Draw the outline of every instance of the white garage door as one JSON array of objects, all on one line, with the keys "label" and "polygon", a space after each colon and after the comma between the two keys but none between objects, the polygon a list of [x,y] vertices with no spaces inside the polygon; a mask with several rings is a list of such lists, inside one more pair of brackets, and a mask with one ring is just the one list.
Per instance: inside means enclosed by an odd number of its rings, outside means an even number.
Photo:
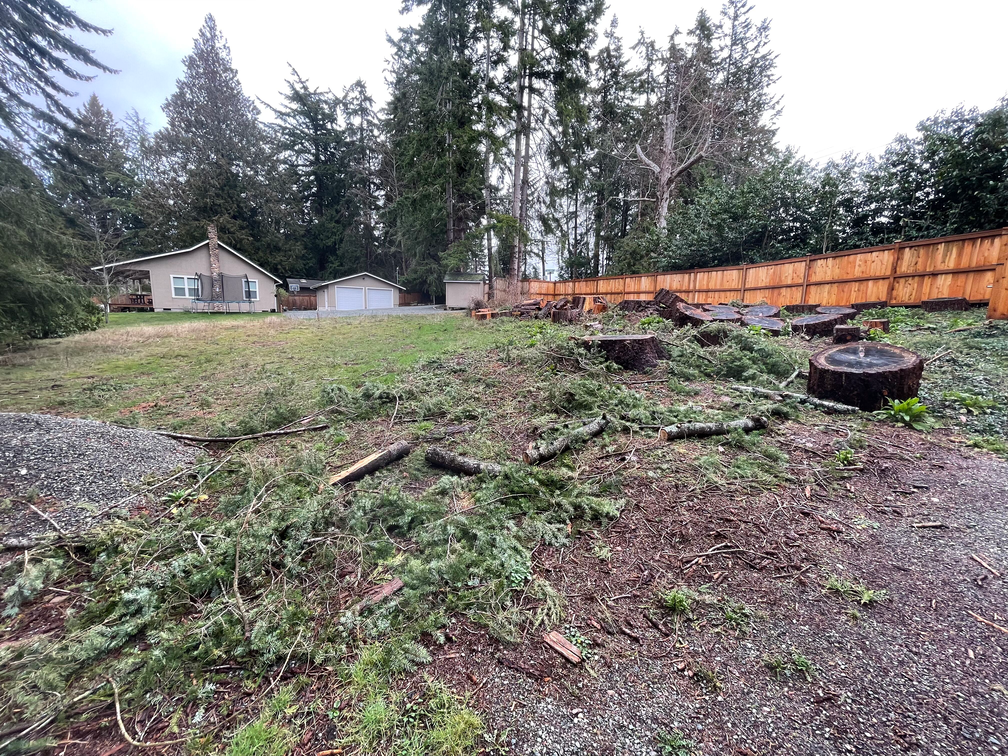
[{"label": "white garage door", "polygon": [[342,287],[336,286],[336,308],[339,310],[353,310],[364,309],[364,288],[350,287]]},{"label": "white garage door", "polygon": [[369,309],[380,308],[393,308],[393,291],[390,289],[380,289],[368,288],[367,293],[367,306]]}]

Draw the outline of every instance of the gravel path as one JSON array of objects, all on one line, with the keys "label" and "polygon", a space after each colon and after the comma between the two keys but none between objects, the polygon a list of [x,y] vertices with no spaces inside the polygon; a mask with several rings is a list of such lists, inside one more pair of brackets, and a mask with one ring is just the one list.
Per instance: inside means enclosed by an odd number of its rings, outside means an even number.
[{"label": "gravel path", "polygon": [[[38,495],[34,505],[54,519],[65,531],[80,530],[88,526],[93,508],[111,505],[128,496],[147,475],[166,475],[178,466],[191,464],[199,454],[197,450],[148,431],[121,427],[96,421],[65,418],[51,415],[0,413],[0,497]],[[52,526],[23,502],[16,501],[0,512],[0,529],[8,536],[33,535],[51,530]]]}]

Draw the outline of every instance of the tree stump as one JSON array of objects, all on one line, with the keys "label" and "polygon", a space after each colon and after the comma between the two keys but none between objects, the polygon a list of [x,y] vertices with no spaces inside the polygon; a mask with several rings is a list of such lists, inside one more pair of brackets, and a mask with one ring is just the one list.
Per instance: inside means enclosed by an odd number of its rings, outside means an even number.
[{"label": "tree stump", "polygon": [[868,319],[863,322],[864,329],[870,330],[879,330],[885,333],[888,333],[890,329],[890,323],[888,319]]},{"label": "tree stump", "polygon": [[878,309],[887,307],[888,303],[885,301],[868,301],[866,302],[852,303],[851,307],[860,313],[872,309]]},{"label": "tree stump", "polygon": [[820,305],[818,304],[790,304],[784,306],[784,309],[793,314],[815,314]]},{"label": "tree stump", "polygon": [[766,318],[777,318],[780,314],[781,307],[767,304],[765,305],[754,305],[745,309],[745,316],[749,317]]},{"label": "tree stump", "polygon": [[848,322],[858,315],[858,311],[851,307],[845,306],[821,306],[816,309],[817,313],[837,316],[838,322]]},{"label": "tree stump", "polygon": [[563,324],[566,323],[576,323],[580,321],[583,311],[578,309],[571,309],[567,310],[553,310],[550,314],[551,322]]},{"label": "tree stump", "polygon": [[638,371],[644,371],[657,366],[659,360],[667,358],[667,354],[656,337],[652,334],[627,334],[625,335],[598,335],[585,337],[583,341],[587,347],[598,347],[604,352],[609,360],[627,369]]},{"label": "tree stump", "polygon": [[642,312],[648,309],[652,304],[652,300],[623,299],[616,305],[617,309],[626,312]]},{"label": "tree stump", "polygon": [[782,320],[771,317],[752,316],[748,314],[742,319],[742,323],[747,326],[757,326],[766,332],[773,336],[780,336],[785,324]]},{"label": "tree stump", "polygon": [[921,309],[926,312],[951,311],[965,311],[969,310],[970,306],[968,299],[961,297],[940,297],[921,301]]},{"label": "tree stump", "polygon": [[724,305],[720,304],[716,305],[711,304],[707,305],[702,305],[703,310],[711,313],[718,312],[728,312],[734,314],[739,314],[738,309],[730,305]]},{"label": "tree stump", "polygon": [[583,310],[585,303],[585,296],[573,296],[571,299],[571,310]]},{"label": "tree stump", "polygon": [[699,326],[714,321],[709,313],[684,303],[680,303],[675,306],[676,323],[681,326],[688,325]]},{"label": "tree stump", "polygon": [[840,321],[836,315],[828,314],[815,314],[797,318],[791,322],[792,330],[796,333],[811,336],[823,336],[832,334],[833,328]]},{"label": "tree stump", "polygon": [[673,308],[680,303],[686,303],[686,300],[679,295],[664,288],[660,288],[654,296],[653,300],[660,305],[669,308]]},{"label": "tree stump", "polygon": [[853,325],[847,325],[837,324],[833,330],[833,340],[834,344],[845,344],[860,341],[862,337],[861,326]]},{"label": "tree stump", "polygon": [[737,324],[742,322],[742,315],[735,311],[726,310],[713,310],[708,313],[711,317],[713,321],[718,322],[735,323]]},{"label": "tree stump", "polygon": [[899,401],[917,396],[924,365],[922,358],[911,350],[881,342],[863,342],[858,344],[832,345],[810,357],[808,393],[814,396],[856,406],[865,411],[880,409],[887,397]]}]

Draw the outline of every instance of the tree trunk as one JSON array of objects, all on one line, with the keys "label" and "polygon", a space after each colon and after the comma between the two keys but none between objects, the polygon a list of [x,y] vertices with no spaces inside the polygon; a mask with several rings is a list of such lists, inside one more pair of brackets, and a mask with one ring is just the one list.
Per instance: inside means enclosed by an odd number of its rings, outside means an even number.
[{"label": "tree trunk", "polygon": [[643,371],[656,367],[661,359],[667,359],[666,352],[653,334],[629,334],[625,335],[606,335],[588,336],[583,339],[586,346],[590,348],[594,346],[600,348],[606,355],[607,359],[627,369],[638,371]]},{"label": "tree trunk", "polygon": [[425,459],[429,465],[472,476],[484,473],[491,476],[499,476],[503,470],[500,465],[457,454],[441,447],[429,446],[425,454]]},{"label": "tree trunk", "polygon": [[766,418],[759,416],[750,416],[735,421],[725,422],[700,423],[696,422],[676,424],[664,427],[659,430],[659,440],[666,441],[696,437],[706,437],[718,435],[726,435],[735,430],[740,430],[747,432],[764,429],[769,425]]},{"label": "tree trunk", "polygon": [[598,418],[585,425],[575,429],[543,447],[537,447],[534,441],[523,454],[523,461],[528,464],[537,464],[555,458],[576,444],[582,443],[603,432],[609,421],[604,413]]},{"label": "tree trunk", "polygon": [[[517,221],[520,217],[520,197],[522,158],[522,138],[524,127],[524,120],[523,109],[524,105],[525,63],[525,27],[526,3],[522,1],[519,8],[518,51],[517,71],[518,75],[516,104],[514,161],[512,195],[512,216]],[[512,282],[519,281],[520,261],[519,239],[517,234],[512,244],[512,253],[509,265],[509,277]]]},{"label": "tree trunk", "polygon": [[810,357],[808,393],[814,396],[856,406],[863,410],[876,410],[883,406],[886,398],[901,401],[917,396],[924,365],[922,358],[911,350],[881,342],[863,342],[856,344],[832,345]]},{"label": "tree trunk", "polygon": [[410,444],[404,440],[400,440],[385,449],[376,452],[360,460],[341,472],[333,476],[330,480],[331,485],[342,485],[359,480],[368,475],[408,455],[411,450]]},{"label": "tree trunk", "polygon": [[858,407],[828,400],[820,399],[804,394],[779,390],[781,391],[741,385],[733,385],[731,390],[773,398],[778,401],[783,400],[795,401],[800,404],[806,404],[822,411],[833,414],[852,414],[860,411]]}]

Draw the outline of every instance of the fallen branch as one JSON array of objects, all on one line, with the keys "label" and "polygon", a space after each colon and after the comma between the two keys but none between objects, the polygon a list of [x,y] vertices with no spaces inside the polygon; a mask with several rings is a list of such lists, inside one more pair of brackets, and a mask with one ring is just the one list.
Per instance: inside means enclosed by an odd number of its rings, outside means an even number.
[{"label": "fallen branch", "polygon": [[56,529],[61,535],[65,536],[69,535],[55,521],[55,520],[32,504],[28,502],[28,506],[37,514],[44,519]]},{"label": "fallen branch", "polygon": [[995,577],[1001,577],[1001,573],[996,570],[980,557],[975,554],[971,554],[971,558],[983,567],[992,573]]},{"label": "fallen branch", "polygon": [[858,407],[828,400],[820,399],[807,394],[767,389],[741,385],[734,385],[730,387],[736,391],[769,397],[779,401],[786,399],[794,401],[800,404],[805,404],[829,413],[848,414],[856,413],[860,411]]},{"label": "fallen branch", "polygon": [[725,435],[730,433],[734,430],[741,430],[747,432],[764,429],[768,426],[768,420],[760,416],[749,416],[738,420],[725,422],[700,423],[696,422],[675,424],[659,428],[659,441],[667,441],[678,439],[708,437],[718,435]]},{"label": "fallen branch", "polygon": [[580,650],[570,642],[567,638],[557,631],[552,631],[543,635],[543,641],[570,662],[576,664],[582,661],[582,654]]},{"label": "fallen branch", "polygon": [[792,374],[782,382],[779,384],[779,388],[782,390],[792,383],[801,373],[801,368],[796,368]]},{"label": "fallen branch", "polygon": [[166,741],[154,742],[148,742],[138,741],[132,738],[126,729],[122,716],[121,711],[118,687],[115,681],[110,677],[106,675],[106,680],[112,685],[115,705],[117,722],[122,735],[127,742],[132,746],[145,748],[152,747],[162,747],[185,742],[189,738],[183,738]]},{"label": "fallen branch", "polygon": [[366,608],[378,604],[404,587],[404,582],[399,578],[394,578],[387,582],[369,589],[364,596],[350,611],[355,615],[357,615]]},{"label": "fallen branch", "polygon": [[608,417],[604,414],[587,424],[573,430],[569,433],[540,448],[536,447],[534,441],[523,454],[523,461],[528,464],[536,464],[553,459],[576,444],[585,442],[589,439],[602,433],[608,423]]},{"label": "fallen branch", "polygon": [[971,611],[967,610],[967,613],[972,617],[978,621],[1002,632],[1008,634],[1008,629],[989,620]]},{"label": "fallen branch", "polygon": [[425,454],[425,459],[430,465],[467,475],[477,475],[483,473],[492,476],[499,476],[503,470],[500,465],[457,454],[441,447],[429,446]]},{"label": "fallen branch", "polygon": [[197,443],[234,443],[247,440],[319,431],[329,428],[329,424],[320,424],[302,428],[294,428],[268,431],[238,436],[225,436],[221,437],[199,436],[158,430],[152,431],[165,437]]},{"label": "fallen branch", "polygon": [[342,485],[359,480],[368,475],[408,455],[411,450],[410,444],[403,439],[394,443],[385,449],[374,453],[358,461],[345,470],[333,476],[330,480],[331,485]]},{"label": "fallen branch", "polygon": [[937,521],[929,521],[925,522],[913,523],[912,522],[911,527],[916,528],[943,528],[947,527],[944,523]]}]

